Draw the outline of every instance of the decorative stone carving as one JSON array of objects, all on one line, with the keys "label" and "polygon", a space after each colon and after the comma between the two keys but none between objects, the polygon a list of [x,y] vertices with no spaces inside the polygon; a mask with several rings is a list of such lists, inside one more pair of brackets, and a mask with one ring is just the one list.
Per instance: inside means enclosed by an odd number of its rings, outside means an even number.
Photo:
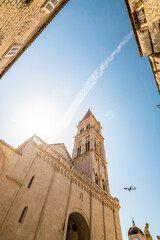
[{"label": "decorative stone carving", "polygon": [[79,198],[82,202],[83,200],[83,193],[80,193],[80,196]]},{"label": "decorative stone carving", "polygon": [[144,230],[145,235],[147,239],[148,240],[153,240],[151,235],[149,231],[149,225],[150,224],[146,223]]}]

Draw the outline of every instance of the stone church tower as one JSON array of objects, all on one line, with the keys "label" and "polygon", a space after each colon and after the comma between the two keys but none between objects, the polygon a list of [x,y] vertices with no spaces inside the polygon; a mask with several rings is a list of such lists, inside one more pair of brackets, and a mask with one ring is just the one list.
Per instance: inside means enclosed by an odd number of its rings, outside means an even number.
[{"label": "stone church tower", "polygon": [[118,199],[112,197],[110,194],[104,147],[104,140],[101,134],[102,127],[89,110],[77,127],[78,131],[75,140],[72,159],[70,156],[64,144],[48,144],[35,135],[22,144],[19,148],[15,149],[8,145],[4,141],[0,140],[0,239],[3,240],[122,240],[119,212],[120,207]]},{"label": "stone church tower", "polygon": [[108,180],[108,176],[106,166],[106,162],[104,146],[104,139],[101,134],[101,130],[102,128],[99,121],[98,123],[97,121],[89,109],[88,111],[82,120],[79,124],[77,128],[78,130],[77,134],[75,138],[75,142],[73,152],[72,158],[75,166],[78,168],[83,172],[99,186],[108,193],[110,193],[109,188]]}]

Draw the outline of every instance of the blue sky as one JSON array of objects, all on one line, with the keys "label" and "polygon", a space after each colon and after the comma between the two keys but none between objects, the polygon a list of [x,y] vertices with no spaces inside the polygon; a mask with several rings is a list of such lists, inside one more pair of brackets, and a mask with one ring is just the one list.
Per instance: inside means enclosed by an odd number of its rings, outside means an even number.
[{"label": "blue sky", "polygon": [[[86,0],[71,0],[34,42],[0,81],[0,137],[15,148],[35,133],[48,143],[64,142],[71,154],[76,131],[76,127],[89,108],[103,127],[102,133],[105,139],[105,145],[111,192],[112,196],[116,196],[120,201],[121,207],[120,214],[122,230],[124,240],[128,239],[127,234],[133,217],[137,226],[143,230],[146,221],[150,223],[150,231],[154,240],[160,233],[159,218],[160,212],[159,208],[160,190],[159,186],[160,178],[159,170],[160,166],[160,111],[156,106],[160,100],[154,77],[147,58],[140,58],[135,40],[133,36],[109,65],[85,98],[68,125],[60,131],[58,127],[79,92],[95,69],[108,57],[131,30],[131,26],[123,0]],[[137,186],[137,190],[132,192],[124,191],[123,187],[133,185]]]}]

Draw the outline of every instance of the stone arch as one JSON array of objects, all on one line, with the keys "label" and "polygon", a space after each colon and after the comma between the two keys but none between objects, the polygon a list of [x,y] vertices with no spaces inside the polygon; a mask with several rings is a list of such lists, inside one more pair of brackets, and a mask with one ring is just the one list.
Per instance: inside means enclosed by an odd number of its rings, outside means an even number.
[{"label": "stone arch", "polygon": [[68,217],[71,213],[76,212],[77,212],[81,214],[84,218],[88,225],[89,227],[89,219],[87,215],[81,208],[75,207],[73,208],[71,208],[68,212]]},{"label": "stone arch", "polygon": [[81,239],[85,240],[89,240],[89,227],[87,222],[86,216],[82,215],[83,214],[78,211],[73,211],[69,213],[68,217],[67,232],[66,236],[66,240],[81,240]]}]

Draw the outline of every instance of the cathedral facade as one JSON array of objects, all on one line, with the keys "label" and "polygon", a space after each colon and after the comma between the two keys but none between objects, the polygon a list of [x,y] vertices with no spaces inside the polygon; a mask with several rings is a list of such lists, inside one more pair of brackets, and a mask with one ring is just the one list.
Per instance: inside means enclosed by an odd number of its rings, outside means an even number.
[{"label": "cathedral facade", "polygon": [[118,199],[112,197],[110,194],[109,184],[104,146],[104,140],[101,134],[101,125],[89,110],[77,127],[77,133],[74,144],[73,153],[71,158],[64,144],[48,144],[35,135],[28,140],[16,149],[14,149],[1,140],[0,143],[0,238],[2,240],[91,240],[122,240],[122,236],[119,215],[119,211],[120,207]]}]

